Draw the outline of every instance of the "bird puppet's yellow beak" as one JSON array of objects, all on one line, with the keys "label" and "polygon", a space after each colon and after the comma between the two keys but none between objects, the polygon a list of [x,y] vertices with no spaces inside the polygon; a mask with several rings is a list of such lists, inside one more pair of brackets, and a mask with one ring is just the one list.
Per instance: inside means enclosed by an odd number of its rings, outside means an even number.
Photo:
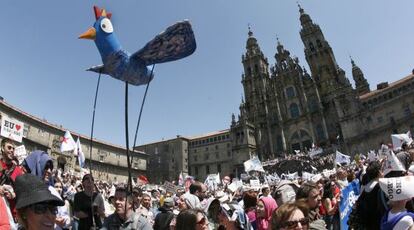
[{"label": "bird puppet's yellow beak", "polygon": [[78,37],[80,39],[89,39],[94,40],[96,36],[96,32],[95,28],[92,27],[90,28],[85,32]]}]

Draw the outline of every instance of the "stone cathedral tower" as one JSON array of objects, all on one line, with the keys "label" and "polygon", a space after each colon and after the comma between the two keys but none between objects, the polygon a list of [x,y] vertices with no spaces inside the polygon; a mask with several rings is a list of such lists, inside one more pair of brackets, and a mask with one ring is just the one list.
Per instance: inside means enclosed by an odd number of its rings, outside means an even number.
[{"label": "stone cathedral tower", "polygon": [[273,138],[272,136],[269,118],[269,108],[270,104],[268,92],[269,81],[270,82],[268,61],[261,51],[256,39],[249,27],[247,44],[246,45],[246,51],[244,55],[242,55],[242,62],[244,69],[244,73],[242,76],[242,83],[244,88],[245,102],[244,107],[250,122],[255,126],[255,137],[258,143],[257,152],[261,155],[266,155],[274,152],[273,145]]}]

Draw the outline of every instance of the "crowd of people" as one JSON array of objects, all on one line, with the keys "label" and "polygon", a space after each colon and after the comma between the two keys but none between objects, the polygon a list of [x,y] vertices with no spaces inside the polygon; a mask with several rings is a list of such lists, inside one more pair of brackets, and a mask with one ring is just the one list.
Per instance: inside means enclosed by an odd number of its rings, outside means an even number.
[{"label": "crowd of people", "polygon": [[[36,151],[30,153],[20,164],[14,155],[14,142],[4,137],[1,143],[0,198],[0,229],[63,229],[81,230],[98,229],[149,229],[162,230],[167,229],[188,230],[233,229],[256,230],[285,229],[341,229],[339,204],[343,198],[341,191],[350,183],[356,180],[360,180],[361,192],[352,210],[348,223],[350,229],[414,229],[414,207],[412,197],[397,198],[391,196],[378,184],[384,176],[384,159],[368,160],[363,157],[354,164],[338,166],[334,173],[311,179],[282,180],[272,184],[262,184],[258,187],[244,183],[235,178],[211,190],[203,183],[193,179],[188,187],[176,186],[174,190],[166,189],[161,186],[129,186],[122,183],[95,181],[91,174],[86,174],[81,177],[55,169],[51,158],[46,152]],[[405,145],[402,151],[396,154],[401,164],[408,169],[414,158],[414,149]],[[411,170],[387,170],[385,177],[392,178],[408,177]]]}]

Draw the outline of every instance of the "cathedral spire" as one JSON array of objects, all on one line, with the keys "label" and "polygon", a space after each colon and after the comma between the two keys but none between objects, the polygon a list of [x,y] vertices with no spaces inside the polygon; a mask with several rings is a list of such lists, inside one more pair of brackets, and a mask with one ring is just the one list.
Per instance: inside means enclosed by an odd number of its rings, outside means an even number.
[{"label": "cathedral spire", "polygon": [[366,93],[370,92],[369,84],[368,84],[367,80],[364,76],[363,72],[362,71],[355,63],[351,56],[350,56],[352,67],[352,75],[355,82],[355,85],[356,91],[358,95],[362,95]]}]

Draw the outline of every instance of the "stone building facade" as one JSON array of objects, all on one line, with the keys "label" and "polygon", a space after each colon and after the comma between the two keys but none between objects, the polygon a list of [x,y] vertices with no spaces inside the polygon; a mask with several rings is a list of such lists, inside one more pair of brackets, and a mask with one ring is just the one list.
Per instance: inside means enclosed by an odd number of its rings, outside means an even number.
[{"label": "stone building facade", "polygon": [[365,153],[371,149],[377,149],[380,143],[390,141],[390,134],[405,132],[413,129],[414,121],[412,110],[414,103],[414,95],[413,74],[391,84],[385,83],[379,84],[376,90],[371,91],[368,83],[362,71],[351,58],[352,76],[355,83],[355,89],[351,84],[343,70],[336,61],[334,53],[329,43],[325,38],[319,25],[315,24],[307,13],[300,7],[301,38],[304,45],[305,58],[310,69],[310,73],[300,65],[298,58],[291,56],[290,52],[277,39],[274,65],[270,66],[250,28],[246,45],[246,51],[242,58],[244,73],[241,80],[244,90],[244,100],[241,104],[239,120],[247,120],[256,142],[256,152],[263,159],[268,159],[298,150],[310,149],[312,142],[326,149],[339,148],[348,154]]},{"label": "stone building facade", "polygon": [[143,151],[149,155],[148,162],[148,178],[151,183],[163,183],[166,181],[177,181],[180,173],[187,174],[188,172],[188,154],[189,148],[188,146],[189,142],[188,138],[178,136],[175,138],[161,141],[137,146],[134,149],[138,151]]},{"label": "stone building facade", "polygon": [[[0,104],[0,118],[7,117],[18,121],[24,123],[22,143],[16,143],[17,147],[23,143],[28,153],[37,150],[41,150],[47,152],[52,158],[54,162],[54,167],[58,167],[62,168],[66,171],[71,171],[75,173],[79,173],[80,169],[78,161],[74,154],[67,152],[64,153],[60,152],[61,142],[66,130],[61,126],[55,125],[20,110],[7,103],[1,97]],[[127,180],[128,172],[127,167],[126,148],[94,139],[92,147],[92,160],[90,160],[90,137],[85,136],[71,131],[72,136],[75,140],[79,137],[86,160],[86,168],[92,167],[92,172],[95,178],[107,181],[115,181],[122,182]],[[135,151],[130,153],[132,154],[132,175],[134,179],[139,175],[147,175],[147,161],[148,155],[143,152]]]}]

